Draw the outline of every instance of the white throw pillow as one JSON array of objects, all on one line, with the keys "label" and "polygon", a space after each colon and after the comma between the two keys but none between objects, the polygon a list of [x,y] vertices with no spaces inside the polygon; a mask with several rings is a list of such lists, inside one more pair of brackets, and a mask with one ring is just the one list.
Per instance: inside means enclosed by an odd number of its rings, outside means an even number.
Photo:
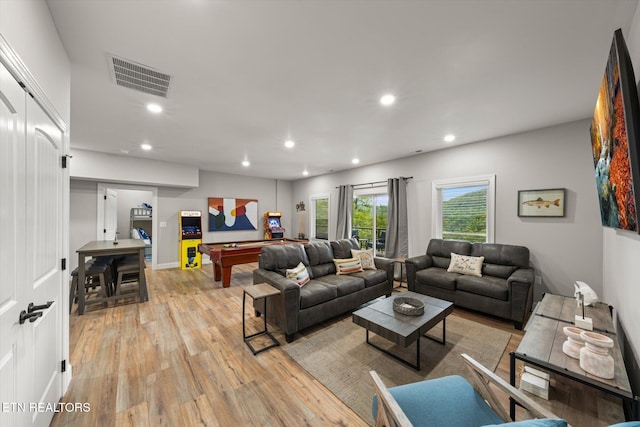
[{"label": "white throw pillow", "polygon": [[294,281],[301,287],[310,281],[309,273],[305,265],[301,262],[293,269],[286,269],[286,277],[289,279]]},{"label": "white throw pillow", "polygon": [[334,259],[333,261],[336,267],[336,275],[344,275],[353,273],[363,271],[363,269],[359,258],[349,258],[347,259]]},{"label": "white throw pillow", "polygon": [[373,249],[365,250],[360,250],[352,249],[351,252],[352,257],[359,258],[363,269],[367,270],[368,269],[373,270],[377,269],[375,265],[374,258]]},{"label": "white throw pillow", "polygon": [[451,272],[480,277],[482,277],[482,268],[484,257],[475,257],[451,253],[451,261],[447,271]]}]

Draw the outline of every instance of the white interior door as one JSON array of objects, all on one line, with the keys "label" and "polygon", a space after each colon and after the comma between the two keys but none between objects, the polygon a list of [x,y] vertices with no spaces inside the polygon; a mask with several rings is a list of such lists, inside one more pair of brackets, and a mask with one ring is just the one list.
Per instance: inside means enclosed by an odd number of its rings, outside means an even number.
[{"label": "white interior door", "polygon": [[[16,405],[9,411],[0,411],[0,425],[5,426],[48,426],[55,412],[46,410],[47,406],[54,408],[62,394],[61,377],[62,306],[60,298],[64,278],[60,267],[63,249],[62,234],[62,133],[36,103],[18,84],[0,64],[0,150],[1,154],[0,213],[0,270],[3,274],[0,283],[0,401]],[[45,305],[50,300],[51,305],[27,313],[30,302],[36,306]],[[19,320],[23,311],[27,317],[22,324]]]},{"label": "white interior door", "polygon": [[[109,188],[105,189],[104,202],[104,240],[114,240],[116,235],[117,228],[118,206],[117,198],[118,194],[116,190]],[[129,236],[123,236],[126,238]]]}]

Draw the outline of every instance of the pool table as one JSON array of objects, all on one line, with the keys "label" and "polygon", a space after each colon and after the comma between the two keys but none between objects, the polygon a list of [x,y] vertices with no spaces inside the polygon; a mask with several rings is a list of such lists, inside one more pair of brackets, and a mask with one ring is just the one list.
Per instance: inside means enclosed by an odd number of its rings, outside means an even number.
[{"label": "pool table", "polygon": [[208,255],[212,261],[215,281],[222,281],[223,287],[229,287],[230,285],[232,266],[247,263],[257,262],[262,247],[268,245],[294,243],[307,244],[306,240],[282,238],[283,239],[242,241],[236,242],[202,243],[197,246],[200,253]]}]

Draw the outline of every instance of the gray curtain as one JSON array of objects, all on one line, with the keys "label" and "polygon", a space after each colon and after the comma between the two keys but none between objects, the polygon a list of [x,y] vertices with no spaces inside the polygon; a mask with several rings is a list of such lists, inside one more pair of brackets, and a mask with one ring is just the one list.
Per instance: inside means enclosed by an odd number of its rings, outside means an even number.
[{"label": "gray curtain", "polygon": [[341,185],[339,188],[338,207],[337,218],[336,239],[351,238],[352,229],[352,220],[353,198],[353,189],[351,185]]},{"label": "gray curtain", "polygon": [[406,192],[407,178],[390,178],[387,182],[388,204],[388,213],[386,234],[385,257],[392,258],[406,258],[408,255],[408,231],[407,208],[407,194]]}]

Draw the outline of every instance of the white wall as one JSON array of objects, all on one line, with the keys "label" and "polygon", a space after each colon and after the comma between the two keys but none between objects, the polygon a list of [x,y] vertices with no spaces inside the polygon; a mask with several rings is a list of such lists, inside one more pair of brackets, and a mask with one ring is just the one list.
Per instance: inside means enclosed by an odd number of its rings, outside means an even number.
[{"label": "white wall", "polygon": [[45,0],[0,0],[0,33],[17,53],[66,124],[70,125],[70,62],[59,37]]},{"label": "white wall", "polygon": [[75,149],[71,151],[72,156],[70,172],[71,178],[107,182],[128,183],[150,185],[163,185],[175,187],[198,187],[198,168],[170,162],[101,153],[92,151]]},{"label": "white wall", "polygon": [[70,258],[69,256],[70,271],[73,271],[78,265],[78,258],[75,251],[90,241],[96,240],[97,218],[97,183],[88,181],[71,180],[70,187],[70,234],[69,238]]},{"label": "white wall", "polygon": [[[424,253],[431,234],[431,181],[441,179],[467,177],[490,174],[496,174],[496,242],[527,246],[531,252],[531,259],[543,283],[535,287],[536,297],[546,291],[566,295],[573,295],[573,281],[581,280],[591,284],[597,292],[602,293],[602,237],[589,140],[589,121],[586,120],[438,151],[319,177],[296,181],[293,185],[293,200],[308,202],[310,195],[331,192],[331,238],[335,237],[337,194],[336,186],[342,184],[354,184],[384,180],[390,177],[413,176],[407,187],[410,237],[409,246],[410,257]],[[517,190],[567,188],[566,218],[521,218],[517,216]]]}]

